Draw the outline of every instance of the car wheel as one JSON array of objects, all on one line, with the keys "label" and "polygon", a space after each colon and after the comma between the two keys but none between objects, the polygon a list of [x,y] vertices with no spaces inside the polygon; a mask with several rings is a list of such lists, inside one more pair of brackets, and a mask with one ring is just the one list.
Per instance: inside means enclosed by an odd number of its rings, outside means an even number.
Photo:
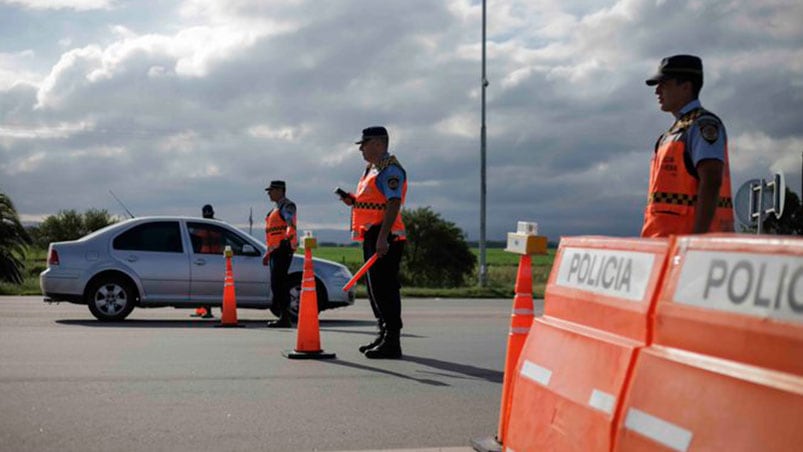
[{"label": "car wheel", "polygon": [[[290,275],[289,284],[289,309],[291,318],[295,322],[298,318],[301,296],[302,274],[298,273]],[[326,296],[325,289],[320,281],[316,280],[316,291],[318,306],[318,312],[321,312],[326,302]],[[274,308],[272,307],[272,313]],[[279,315],[274,312],[275,315]]]},{"label": "car wheel", "polygon": [[102,277],[92,283],[87,292],[86,299],[89,310],[99,321],[119,321],[124,319],[130,314],[134,307],[135,301],[135,291],[130,282],[123,278],[118,276]]}]

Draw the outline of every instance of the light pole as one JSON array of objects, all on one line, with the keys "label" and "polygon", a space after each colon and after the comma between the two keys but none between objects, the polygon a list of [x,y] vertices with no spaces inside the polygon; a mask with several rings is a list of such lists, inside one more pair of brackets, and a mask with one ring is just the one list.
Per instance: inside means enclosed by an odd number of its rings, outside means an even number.
[{"label": "light pole", "polygon": [[480,194],[481,200],[479,254],[479,273],[478,278],[480,287],[485,287],[487,283],[486,250],[486,131],[485,116],[486,88],[488,84],[486,77],[486,0],[482,1],[482,57],[481,100],[481,187]]}]

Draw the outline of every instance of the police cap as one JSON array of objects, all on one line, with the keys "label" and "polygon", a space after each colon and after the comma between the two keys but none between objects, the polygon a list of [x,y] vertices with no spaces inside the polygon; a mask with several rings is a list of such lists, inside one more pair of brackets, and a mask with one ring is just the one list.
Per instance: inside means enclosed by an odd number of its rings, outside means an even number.
[{"label": "police cap", "polygon": [[383,137],[388,138],[388,133],[385,127],[379,126],[374,126],[363,129],[362,134],[362,138],[354,144],[361,144],[373,138],[379,138]]},{"label": "police cap", "polygon": [[698,78],[702,85],[703,73],[702,61],[699,57],[692,55],[675,55],[662,59],[658,67],[657,73],[645,81],[647,85],[653,86],[659,83],[660,81],[678,77],[682,77],[690,79]]},{"label": "police cap", "polygon": [[285,181],[281,180],[272,180],[274,181],[270,181],[269,185],[265,188],[265,192],[273,189],[277,189],[286,190],[286,185]]}]

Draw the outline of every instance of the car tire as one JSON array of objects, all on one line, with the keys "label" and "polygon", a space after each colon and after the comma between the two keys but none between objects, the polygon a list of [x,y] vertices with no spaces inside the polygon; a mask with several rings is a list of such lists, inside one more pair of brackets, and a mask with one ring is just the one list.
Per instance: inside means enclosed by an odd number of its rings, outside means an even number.
[{"label": "car tire", "polygon": [[128,280],[122,277],[113,275],[101,277],[92,282],[86,293],[86,302],[91,313],[100,321],[120,321],[125,319],[132,311],[135,306],[136,293],[134,287]]},{"label": "car tire", "polygon": [[[301,292],[302,274],[300,273],[294,273],[289,275],[289,287],[288,292],[290,313],[291,319],[295,322],[297,322]],[[318,312],[324,311],[326,303],[326,290],[322,283],[316,278],[316,290],[318,306]],[[275,316],[279,317],[280,313],[278,309],[275,305],[271,305],[270,310]]]}]

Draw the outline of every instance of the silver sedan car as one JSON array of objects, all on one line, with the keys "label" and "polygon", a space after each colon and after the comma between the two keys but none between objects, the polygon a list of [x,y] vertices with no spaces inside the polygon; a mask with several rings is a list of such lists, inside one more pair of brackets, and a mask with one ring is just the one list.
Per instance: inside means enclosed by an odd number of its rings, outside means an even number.
[{"label": "silver sedan car", "polygon": [[[136,218],[116,223],[74,241],[50,243],[48,254],[48,268],[40,274],[40,284],[45,302],[63,301],[87,305],[92,314],[101,321],[116,321],[125,319],[135,307],[142,308],[162,307],[190,308],[209,305],[221,307],[225,272],[225,258],[222,252],[226,245],[233,249],[232,264],[238,308],[270,309],[278,314],[272,303],[269,271],[261,262],[266,249],[261,242],[223,221],[210,219],[162,216]],[[328,260],[313,258],[319,311],[354,304],[355,289],[345,292],[341,289],[353,275],[345,266]],[[292,316],[297,316],[303,266],[303,254],[294,256],[289,272],[290,284],[290,305]]]}]

